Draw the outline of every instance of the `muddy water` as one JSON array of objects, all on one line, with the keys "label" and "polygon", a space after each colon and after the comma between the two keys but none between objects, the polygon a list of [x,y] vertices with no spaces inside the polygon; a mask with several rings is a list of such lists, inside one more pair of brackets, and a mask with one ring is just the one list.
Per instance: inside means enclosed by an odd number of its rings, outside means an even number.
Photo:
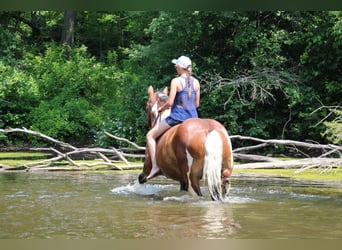
[{"label": "muddy water", "polygon": [[210,201],[206,187],[203,185],[202,190],[205,197],[196,201],[185,193],[179,191],[179,186],[176,182],[160,177],[144,185],[136,184],[137,172],[127,173],[112,172],[108,173],[0,173],[0,239],[122,239],[149,238],[168,239],[173,238],[218,239],[241,238],[263,239],[268,238],[342,238],[342,199],[341,192],[329,192],[342,188],[342,182],[336,182],[328,185],[316,182],[295,181],[284,178],[266,178],[238,175],[234,177],[229,197],[223,203]]}]

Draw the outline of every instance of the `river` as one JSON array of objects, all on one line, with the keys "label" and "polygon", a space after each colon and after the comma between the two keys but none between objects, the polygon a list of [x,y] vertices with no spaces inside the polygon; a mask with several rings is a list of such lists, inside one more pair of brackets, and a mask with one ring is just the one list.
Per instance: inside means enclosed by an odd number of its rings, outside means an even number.
[{"label": "river", "polygon": [[141,186],[136,181],[139,172],[124,172],[115,171],[106,173],[92,172],[0,173],[0,239],[171,239],[284,239],[311,238],[315,239],[342,238],[342,193],[332,191],[342,188],[342,182],[327,183],[294,180],[289,178],[282,178],[242,175],[233,175],[231,192],[224,202],[214,202],[209,199],[208,190],[203,182],[202,187],[204,198],[198,200],[191,197],[186,193],[180,192],[178,183],[160,176]]}]

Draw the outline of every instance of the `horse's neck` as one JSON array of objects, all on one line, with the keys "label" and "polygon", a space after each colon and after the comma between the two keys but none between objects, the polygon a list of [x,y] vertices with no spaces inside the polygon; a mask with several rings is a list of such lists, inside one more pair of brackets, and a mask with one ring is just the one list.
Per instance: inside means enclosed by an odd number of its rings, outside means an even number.
[{"label": "horse's neck", "polygon": [[160,122],[164,120],[170,115],[171,111],[171,109],[166,109],[168,110],[165,110],[157,116],[155,123],[155,124],[159,124]]},{"label": "horse's neck", "polygon": [[171,109],[166,109],[165,111],[161,113],[161,120],[165,120],[167,116],[168,117],[170,115],[171,111]]}]

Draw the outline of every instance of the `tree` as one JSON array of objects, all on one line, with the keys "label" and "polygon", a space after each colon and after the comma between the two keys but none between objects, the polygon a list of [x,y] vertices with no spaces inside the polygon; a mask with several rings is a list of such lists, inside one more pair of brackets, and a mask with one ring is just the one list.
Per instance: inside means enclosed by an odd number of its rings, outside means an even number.
[{"label": "tree", "polygon": [[75,26],[76,17],[76,13],[77,12],[68,10],[64,12],[64,21],[61,38],[61,42],[62,44],[65,43],[70,46],[73,46],[74,44]]},{"label": "tree", "polygon": [[[98,141],[103,127],[131,140],[138,140],[142,144],[147,130],[144,111],[147,86],[151,84],[156,88],[168,87],[175,72],[171,60],[183,54],[188,55],[193,61],[194,74],[201,81],[201,104],[199,110],[200,116],[214,118],[223,123],[232,134],[242,134],[256,137],[324,141],[328,140],[325,125],[320,121],[331,112],[326,109],[315,110],[322,106],[340,106],[341,87],[341,12],[337,11],[249,11],[245,12],[225,11],[151,11],[134,12],[126,11],[103,12],[81,11],[17,11],[13,12],[0,12],[0,54],[1,62],[0,123],[4,126],[31,126],[44,127],[44,117],[58,117],[59,122],[45,127],[59,134],[63,129],[55,129],[54,125],[60,124],[67,132],[62,137],[77,140],[79,134],[85,135],[83,142],[93,143],[94,134]],[[328,116],[327,122],[333,121],[333,116]],[[98,130],[88,133],[84,133],[88,129]]]}]

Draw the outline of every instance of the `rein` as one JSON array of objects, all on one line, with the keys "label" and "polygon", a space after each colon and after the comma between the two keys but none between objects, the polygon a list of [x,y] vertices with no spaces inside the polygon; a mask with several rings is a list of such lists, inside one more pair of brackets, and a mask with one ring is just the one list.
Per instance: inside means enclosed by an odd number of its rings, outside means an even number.
[{"label": "rein", "polygon": [[157,124],[158,118],[160,123],[161,119],[161,115],[159,112],[151,126],[151,128],[152,128]]}]

